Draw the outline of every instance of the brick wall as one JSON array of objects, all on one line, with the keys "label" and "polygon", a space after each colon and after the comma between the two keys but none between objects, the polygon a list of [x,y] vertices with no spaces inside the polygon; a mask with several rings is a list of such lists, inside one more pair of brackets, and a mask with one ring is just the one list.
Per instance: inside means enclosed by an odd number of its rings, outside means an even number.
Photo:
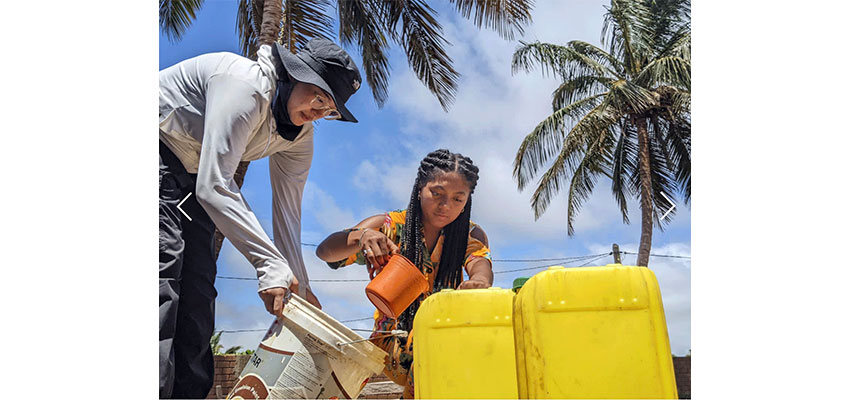
[{"label": "brick wall", "polygon": [[[215,376],[213,385],[206,399],[212,399],[225,398],[233,388],[242,370],[247,363],[251,356],[249,355],[214,355],[215,371]],[[217,396],[217,389],[220,394],[220,397]]]},{"label": "brick wall", "polygon": [[689,356],[683,357],[678,357],[674,356],[673,359],[678,395],[680,399],[691,399],[691,389],[690,385],[691,375],[690,371],[691,359]]},{"label": "brick wall", "polygon": [[396,384],[384,375],[382,374],[372,376],[367,384],[363,389],[357,399],[400,399],[403,390],[402,386]]},{"label": "brick wall", "polygon": [[[223,399],[233,388],[240,373],[250,358],[250,355],[216,355],[215,360],[215,381],[207,399],[217,399],[216,392],[218,386]],[[396,399],[400,397],[402,387],[393,383],[383,375],[377,375],[372,377],[358,398],[383,399]],[[690,399],[690,357],[674,357],[673,362],[678,393],[680,399]]]}]

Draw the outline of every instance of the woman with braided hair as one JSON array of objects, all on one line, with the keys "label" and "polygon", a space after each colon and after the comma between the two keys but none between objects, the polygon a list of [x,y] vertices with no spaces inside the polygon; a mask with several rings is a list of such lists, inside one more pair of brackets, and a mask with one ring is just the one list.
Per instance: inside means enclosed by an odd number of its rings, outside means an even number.
[{"label": "woman with braided hair", "polygon": [[[403,398],[414,398],[412,364],[413,320],[420,304],[428,295],[444,288],[459,289],[486,288],[492,286],[493,276],[487,236],[481,227],[470,221],[472,194],[478,181],[478,169],[468,157],[443,149],[428,154],[420,164],[407,209],[366,218],[354,227],[331,234],[317,247],[316,254],[334,269],[354,263],[365,264],[369,272],[379,272],[393,254],[401,254],[413,262],[425,276],[430,288],[401,314],[397,320],[390,319],[379,311],[375,313],[374,331],[406,330],[410,333],[406,339],[395,337],[382,337],[374,339],[374,343],[389,353],[384,373],[396,383],[405,386]],[[469,279],[463,281],[464,268]]]}]

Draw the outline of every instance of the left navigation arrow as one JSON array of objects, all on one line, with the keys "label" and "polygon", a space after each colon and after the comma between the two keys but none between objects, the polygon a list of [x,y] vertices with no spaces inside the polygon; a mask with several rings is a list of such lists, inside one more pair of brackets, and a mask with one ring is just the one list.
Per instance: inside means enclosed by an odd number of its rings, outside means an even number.
[{"label": "left navigation arrow", "polygon": [[191,192],[187,194],[187,195],[177,206],[178,210],[190,220],[188,221],[192,221],[192,218],[181,208],[180,207],[192,194]]}]

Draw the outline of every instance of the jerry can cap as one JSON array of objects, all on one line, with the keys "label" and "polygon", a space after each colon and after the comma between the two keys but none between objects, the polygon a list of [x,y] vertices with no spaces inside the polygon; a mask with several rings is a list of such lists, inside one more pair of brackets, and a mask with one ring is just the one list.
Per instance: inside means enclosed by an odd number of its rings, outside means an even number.
[{"label": "jerry can cap", "polygon": [[516,293],[526,282],[526,281],[531,278],[527,277],[521,277],[514,279],[512,286],[512,290]]}]

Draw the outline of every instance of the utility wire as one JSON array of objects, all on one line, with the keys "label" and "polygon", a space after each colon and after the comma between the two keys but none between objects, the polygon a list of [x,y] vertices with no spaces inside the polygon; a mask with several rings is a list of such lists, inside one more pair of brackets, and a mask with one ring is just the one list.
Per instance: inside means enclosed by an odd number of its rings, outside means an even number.
[{"label": "utility wire", "polygon": [[[588,261],[577,267],[582,267],[605,256],[612,255],[612,252],[580,256],[576,256],[557,258],[527,259],[507,259],[503,260],[497,259],[491,260],[494,262],[522,262],[545,261],[562,261],[566,263],[584,261]],[[523,271],[538,269],[552,266],[552,264],[548,264],[531,267],[497,271],[492,272],[495,274],[499,274]],[[311,279],[311,282],[368,282],[368,279]],[[665,255],[659,254],[650,254],[651,257],[662,257],[673,258],[690,259],[690,256]],[[256,280],[256,278],[221,276],[217,276],[217,279],[242,280]],[[621,251],[620,254],[637,255],[637,253]]]},{"label": "utility wire", "polygon": [[571,260],[580,259],[584,259],[595,255],[587,255],[585,256],[576,256],[566,257],[552,258],[530,259],[493,259],[492,262],[533,262],[552,261]]},{"label": "utility wire", "polygon": [[[325,283],[332,282],[369,282],[369,279],[311,279],[310,282],[321,282]],[[553,265],[552,264],[548,264],[525,268],[514,269],[501,271],[495,271],[492,273],[497,274],[507,273],[545,268]],[[579,259],[571,260],[566,262],[576,262],[585,260],[589,258],[594,260],[606,256],[611,255],[611,253],[604,253],[604,254],[585,256]],[[247,280],[255,280],[255,278],[232,277],[226,276],[218,276],[217,279]]]},{"label": "utility wire", "polygon": [[608,252],[610,253],[600,255],[600,256],[589,260],[583,264],[577,267],[582,267],[600,258],[613,254],[613,252]]},{"label": "utility wire", "polygon": [[[576,259],[587,257],[588,256],[574,256],[570,257],[549,258],[533,259],[493,259],[492,262],[531,262],[554,261]],[[657,254],[650,254],[651,257],[683,258],[691,259],[690,255],[689,256],[665,255]],[[300,243],[305,246],[317,247],[317,244],[307,243]],[[637,253],[629,252],[625,251],[621,251],[622,254],[626,254],[637,255]]]},{"label": "utility wire", "polygon": [[[498,274],[531,270],[550,267],[554,265],[550,264],[541,265],[532,267],[522,268],[509,270],[499,271],[494,271],[493,274]],[[570,261],[572,262],[583,261],[587,259],[591,259],[590,261],[604,257],[613,254],[610,252],[606,253],[584,256],[580,259]]]},{"label": "utility wire", "polygon": [[[566,257],[549,258],[527,259],[492,259],[493,262],[533,262],[556,261],[577,259],[583,259],[589,256],[564,256]],[[315,247],[319,246],[317,244],[307,243],[302,242],[301,245]],[[624,252],[623,252],[625,254],[629,254]]]},{"label": "utility wire", "polygon": [[[689,259],[692,257],[690,256],[686,256],[670,255],[666,255],[654,254],[650,253],[650,257],[657,257],[678,258]],[[639,253],[627,252],[623,251],[622,254],[627,254],[636,255]]]},{"label": "utility wire", "polygon": [[[215,332],[230,333],[256,332],[266,331],[268,329],[250,329],[246,330],[225,330],[217,331]],[[367,318],[362,318],[349,320],[339,321],[341,323],[355,322],[360,321],[371,320],[375,319],[372,317],[365,317]],[[357,331],[363,331],[360,329],[348,328]]]},{"label": "utility wire", "polygon": [[[611,254],[611,251],[607,253],[595,254],[589,255],[558,258],[531,259],[525,260],[506,260],[508,262],[531,261],[545,261],[549,260],[564,261],[565,263],[583,261],[589,259],[595,260]],[[498,274],[546,268],[553,265],[551,264],[547,264],[531,267],[500,271],[494,271],[493,274]],[[311,279],[310,282],[368,282],[368,279]],[[217,279],[244,280],[256,280],[254,278],[223,276],[217,276]],[[500,259],[498,262],[506,262]],[[495,262],[498,260],[492,260]]]}]

